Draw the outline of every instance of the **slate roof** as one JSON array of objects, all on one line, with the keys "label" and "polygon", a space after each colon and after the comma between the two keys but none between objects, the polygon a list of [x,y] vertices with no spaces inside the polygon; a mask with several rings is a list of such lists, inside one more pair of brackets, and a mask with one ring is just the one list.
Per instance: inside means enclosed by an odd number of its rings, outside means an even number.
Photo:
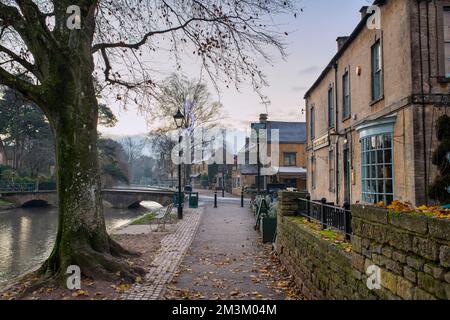
[{"label": "slate roof", "polygon": [[268,141],[271,141],[271,130],[279,129],[279,135],[280,143],[306,143],[306,122],[291,122],[271,121],[267,121],[268,126],[267,127]]}]

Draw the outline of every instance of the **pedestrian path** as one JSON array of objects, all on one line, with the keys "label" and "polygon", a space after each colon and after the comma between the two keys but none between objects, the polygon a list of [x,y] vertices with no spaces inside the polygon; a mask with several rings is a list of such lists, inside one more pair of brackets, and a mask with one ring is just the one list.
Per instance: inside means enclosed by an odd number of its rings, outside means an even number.
[{"label": "pedestrian path", "polygon": [[122,298],[128,300],[156,300],[160,298],[161,293],[166,286],[172,279],[179,265],[191,244],[199,225],[202,216],[203,208],[197,209],[186,209],[184,219],[178,222],[176,231],[168,235],[162,240],[160,249],[152,264],[152,266],[141,283],[133,285],[133,287],[124,294]]},{"label": "pedestrian path", "polygon": [[235,204],[220,203],[218,208],[213,208],[209,203],[206,208],[197,234],[181,265],[177,276],[164,294],[164,299],[284,299],[288,297],[292,279],[283,270],[277,259],[271,253],[271,244],[262,244],[259,234],[254,230],[254,217],[248,207],[243,208]]}]

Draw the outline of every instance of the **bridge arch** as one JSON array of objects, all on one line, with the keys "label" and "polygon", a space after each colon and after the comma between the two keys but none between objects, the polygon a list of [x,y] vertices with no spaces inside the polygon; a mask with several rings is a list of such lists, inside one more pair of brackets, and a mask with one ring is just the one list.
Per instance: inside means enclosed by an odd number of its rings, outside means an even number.
[{"label": "bridge arch", "polygon": [[[102,191],[104,203],[107,203],[114,208],[126,209],[132,207],[138,207],[142,201],[152,201],[165,206],[172,203],[173,191],[169,190],[158,190],[132,189],[128,190],[120,189],[106,189]],[[9,202],[13,203],[18,207],[44,205],[57,205],[58,200],[56,191],[36,191],[34,192],[11,192],[2,194],[2,198]]]},{"label": "bridge arch", "polygon": [[135,190],[121,190],[109,189],[102,192],[104,200],[112,204],[113,207],[117,208],[128,209],[135,208],[139,207],[141,202],[146,201],[152,201],[158,203],[163,206],[169,205],[172,201],[173,192],[166,190],[157,191]]},{"label": "bridge arch", "polygon": [[134,202],[129,205],[128,204],[128,209],[136,209],[140,207],[140,205],[141,201],[137,201],[135,202]]},{"label": "bridge arch", "polygon": [[57,205],[57,196],[56,192],[44,191],[39,191],[35,192],[16,192],[6,193],[2,194],[2,198],[9,202],[13,203],[17,207],[27,207],[40,206]]},{"label": "bridge arch", "polygon": [[43,207],[50,206],[50,204],[48,202],[48,201],[40,199],[34,199],[27,201],[22,204],[21,206],[22,208],[39,207]]}]

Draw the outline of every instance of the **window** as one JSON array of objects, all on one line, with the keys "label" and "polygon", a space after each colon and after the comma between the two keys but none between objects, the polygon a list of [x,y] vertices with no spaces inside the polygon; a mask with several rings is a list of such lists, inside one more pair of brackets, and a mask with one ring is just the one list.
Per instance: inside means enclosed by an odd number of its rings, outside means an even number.
[{"label": "window", "polygon": [[310,134],[311,142],[314,138],[315,140],[315,110],[313,105],[310,110]]},{"label": "window", "polygon": [[328,90],[328,126],[329,128],[333,128],[334,126],[334,96],[333,91],[334,91],[332,86],[330,86],[330,88]]},{"label": "window", "polygon": [[380,99],[382,95],[382,74],[381,51],[381,47],[379,39],[372,47],[371,53],[372,55],[372,100],[374,101]]},{"label": "window", "polygon": [[296,158],[297,154],[292,152],[288,152],[284,153],[284,166],[290,167],[288,166],[296,166]]},{"label": "window", "polygon": [[362,201],[369,203],[377,203],[382,201],[387,205],[393,201],[393,139],[391,133],[386,133],[384,134],[369,136],[361,139],[361,143],[362,185]]},{"label": "window", "polygon": [[444,56],[445,60],[444,64],[445,70],[445,76],[446,78],[450,78],[450,7],[444,7],[443,10],[443,25],[444,31],[443,29],[444,49]]},{"label": "window", "polygon": [[282,179],[281,181],[286,187],[287,188],[296,188],[298,187],[297,183],[297,179]]},{"label": "window", "polygon": [[234,188],[240,188],[241,186],[241,184],[240,177],[236,177],[235,179],[234,177]]},{"label": "window", "polygon": [[334,150],[331,149],[329,152],[329,159],[328,157],[329,163],[329,190],[330,192],[334,192],[335,190],[335,169],[334,171],[335,165]]},{"label": "window", "polygon": [[348,71],[344,74],[343,79],[343,119],[346,119],[350,117],[350,86],[349,73]]}]

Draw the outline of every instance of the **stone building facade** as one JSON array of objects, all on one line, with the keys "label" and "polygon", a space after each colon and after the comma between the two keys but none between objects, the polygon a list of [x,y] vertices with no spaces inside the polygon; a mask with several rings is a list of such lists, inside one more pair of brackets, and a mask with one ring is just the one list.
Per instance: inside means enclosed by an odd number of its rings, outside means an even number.
[{"label": "stone building facade", "polygon": [[[379,13],[367,12],[367,7],[361,8],[361,20],[350,36],[337,38],[338,51],[305,96],[308,130],[308,188],[313,199],[324,198],[341,206],[344,202],[355,203],[376,203],[381,201],[388,203],[395,199],[418,205],[430,202],[428,189],[436,174],[436,168],[431,161],[433,151],[437,145],[435,124],[439,116],[448,112],[450,103],[450,1],[384,0],[373,3],[379,8]],[[367,23],[374,20],[381,22],[381,28],[370,28]]]},{"label": "stone building facade", "polygon": [[[260,150],[261,154],[267,152],[267,156],[271,158],[274,141],[272,141],[271,130],[278,130],[279,139],[278,144],[278,155],[277,164],[272,163],[268,164],[262,163],[261,167],[270,168],[273,174],[269,175],[261,174],[261,179],[260,184],[261,190],[267,190],[268,186],[273,185],[281,185],[290,188],[302,190],[306,190],[306,164],[307,160],[306,147],[306,123],[302,122],[292,122],[270,121],[267,114],[260,114],[260,121],[250,124],[253,131],[259,125],[263,124],[267,133],[267,137],[261,137],[261,149],[263,144],[266,148]],[[257,164],[250,164],[250,153],[257,154],[257,149],[255,141],[248,138],[245,145],[238,155],[238,158],[245,159],[245,164],[236,164],[233,169],[233,194],[240,194],[242,189],[253,189],[257,188],[258,179],[257,174]]]}]

